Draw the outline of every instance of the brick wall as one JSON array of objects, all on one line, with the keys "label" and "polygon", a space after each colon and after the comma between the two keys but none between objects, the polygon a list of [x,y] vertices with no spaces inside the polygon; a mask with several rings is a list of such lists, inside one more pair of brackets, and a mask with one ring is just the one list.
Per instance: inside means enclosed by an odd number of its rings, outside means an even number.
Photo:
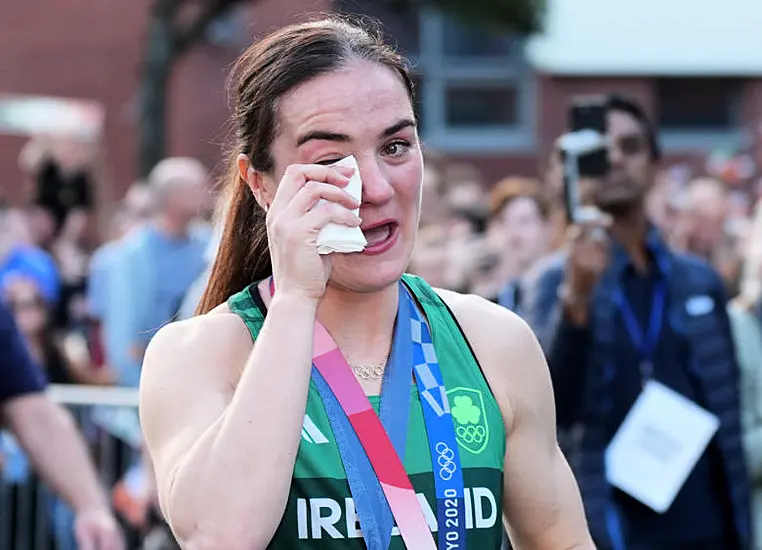
[{"label": "brick wall", "polygon": [[[107,110],[106,130],[107,155],[113,173],[121,183],[132,179],[134,101],[135,84],[140,54],[139,45],[144,32],[146,16],[145,3],[120,0],[105,3],[94,0],[80,0],[54,3],[46,0],[26,0],[4,3],[0,20],[0,49],[3,53],[0,63],[0,91],[80,98],[99,101]],[[18,138],[0,137],[0,184],[13,199],[22,195],[21,176],[17,164],[17,154],[24,140]]]},{"label": "brick wall", "polygon": [[[0,11],[0,91],[4,92],[81,98],[100,102],[106,108],[105,152],[108,171],[102,183],[106,200],[119,197],[136,176],[135,126],[137,115],[135,98],[149,2],[137,2],[133,0],[57,0],[25,0],[21,2],[4,2]],[[212,168],[218,165],[228,111],[224,86],[228,68],[239,52],[236,48],[206,46],[195,50],[179,63],[173,77],[170,96],[169,154],[197,156]],[[327,10],[330,6],[329,0],[257,0],[245,16],[248,42],[270,29],[294,20],[306,12]],[[17,202],[25,196],[17,158],[24,139],[0,135],[0,193]]]}]

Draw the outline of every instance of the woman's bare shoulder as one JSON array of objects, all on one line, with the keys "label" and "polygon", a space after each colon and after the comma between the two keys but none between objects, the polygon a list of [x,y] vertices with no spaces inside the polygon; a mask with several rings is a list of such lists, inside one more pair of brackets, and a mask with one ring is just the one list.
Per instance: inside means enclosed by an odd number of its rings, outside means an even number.
[{"label": "woman's bare shoulder", "polygon": [[173,352],[178,351],[190,351],[207,347],[224,347],[238,340],[245,341],[250,338],[247,328],[239,316],[232,313],[226,305],[222,305],[208,313],[167,324],[160,329],[152,340],[149,348],[152,347]]},{"label": "woman's bare shoulder", "polygon": [[144,358],[144,377],[150,376],[152,370],[159,369],[169,376],[171,371],[181,372],[186,376],[208,369],[219,374],[240,372],[251,350],[253,344],[249,331],[239,316],[231,313],[227,306],[223,305],[208,313],[168,324],[161,328],[150,342]]}]

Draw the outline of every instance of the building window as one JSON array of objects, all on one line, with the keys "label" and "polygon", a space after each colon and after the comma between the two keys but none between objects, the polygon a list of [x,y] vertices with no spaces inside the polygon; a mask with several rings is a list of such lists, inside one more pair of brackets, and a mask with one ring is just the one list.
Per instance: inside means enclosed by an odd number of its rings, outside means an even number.
[{"label": "building window", "polygon": [[523,55],[521,41],[509,34],[492,32],[472,26],[463,25],[446,16],[442,20],[442,30],[443,38],[442,51],[445,57],[451,59],[466,58],[497,59],[504,58],[519,57]]},{"label": "building window", "polygon": [[445,100],[445,122],[447,127],[452,129],[463,128],[489,127],[493,128],[510,127],[515,127],[519,122],[517,90],[513,85],[501,83],[494,85],[476,82],[456,82],[447,84]]},{"label": "building window", "polygon": [[534,94],[531,72],[525,62],[523,41],[510,34],[490,32],[482,28],[464,25],[438,11],[423,10],[420,15],[420,54],[417,59],[417,67],[427,90],[423,103],[426,126],[422,134],[429,147],[454,152],[487,153],[531,150],[534,144]]},{"label": "building window", "polygon": [[341,11],[372,16],[382,21],[392,42],[397,44],[412,61],[416,86],[416,107],[421,135],[428,146],[445,152],[464,153],[524,152],[534,150],[534,91],[532,73],[525,61],[523,40],[508,33],[489,32],[482,28],[464,25],[438,11],[425,9],[396,11],[378,0],[337,0],[336,5]]},{"label": "building window", "polygon": [[743,141],[742,104],[745,81],[739,78],[684,77],[665,77],[654,80],[657,105],[657,119],[665,149],[674,152],[708,150],[719,146],[738,147]]},{"label": "building window", "polygon": [[735,130],[741,126],[741,104],[744,83],[742,79],[730,78],[661,78],[656,81],[660,127],[665,130]]}]

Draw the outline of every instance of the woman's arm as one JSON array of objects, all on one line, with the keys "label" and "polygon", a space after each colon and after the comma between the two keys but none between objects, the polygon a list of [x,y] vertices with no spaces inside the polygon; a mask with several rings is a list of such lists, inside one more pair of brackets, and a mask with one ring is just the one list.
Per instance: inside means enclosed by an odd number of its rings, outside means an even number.
[{"label": "woman's arm", "polygon": [[504,510],[513,547],[519,550],[591,550],[595,547],[589,533],[576,481],[557,443],[553,394],[548,368],[537,340],[527,325],[511,312],[477,297],[440,292],[457,317],[478,358],[503,414],[507,436],[505,464]]},{"label": "woman's arm", "polygon": [[90,457],[86,446],[70,414],[66,410],[55,404],[43,393],[26,395],[13,399],[3,406],[2,413],[9,429],[16,437],[37,471],[49,486],[72,507],[77,517],[77,535],[79,539],[79,548],[95,548],[86,544],[99,540],[101,545],[97,548],[116,550],[123,548],[122,535],[108,505],[108,501]]},{"label": "woman's arm", "polygon": [[236,315],[216,313],[169,325],[158,333],[147,350],[140,393],[140,413],[147,447],[154,465],[162,511],[183,547],[192,550],[248,550],[264,548],[273,536],[285,509],[305,411],[312,357],[312,339],[317,303],[280,292],[271,302],[264,325],[252,350],[248,332]]}]

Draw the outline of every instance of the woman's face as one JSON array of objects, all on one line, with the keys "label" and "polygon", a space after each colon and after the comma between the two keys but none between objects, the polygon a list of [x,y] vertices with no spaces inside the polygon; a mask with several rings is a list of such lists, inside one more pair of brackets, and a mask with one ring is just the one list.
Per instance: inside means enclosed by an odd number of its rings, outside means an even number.
[{"label": "woman's face", "polygon": [[265,192],[271,200],[278,182],[289,164],[330,164],[352,154],[356,158],[363,183],[360,216],[368,246],[363,253],[333,254],[331,284],[354,291],[369,292],[381,289],[395,282],[405,270],[412,252],[419,220],[423,165],[413,109],[405,87],[399,76],[388,67],[355,60],[337,71],[320,76],[300,86],[280,100],[278,106],[279,132],[271,147],[275,162],[274,177],[265,179]]},{"label": "woman's face", "polygon": [[535,200],[530,197],[525,196],[516,198],[505,205],[500,218],[502,225],[503,240],[502,247],[506,255],[514,261],[521,270],[527,269],[546,252],[550,237],[550,228],[543,217]]},{"label": "woman's face", "polygon": [[45,304],[35,283],[26,279],[19,279],[6,283],[4,297],[13,312],[15,320],[22,334],[27,337],[33,337],[43,330],[47,322],[47,313]]}]

